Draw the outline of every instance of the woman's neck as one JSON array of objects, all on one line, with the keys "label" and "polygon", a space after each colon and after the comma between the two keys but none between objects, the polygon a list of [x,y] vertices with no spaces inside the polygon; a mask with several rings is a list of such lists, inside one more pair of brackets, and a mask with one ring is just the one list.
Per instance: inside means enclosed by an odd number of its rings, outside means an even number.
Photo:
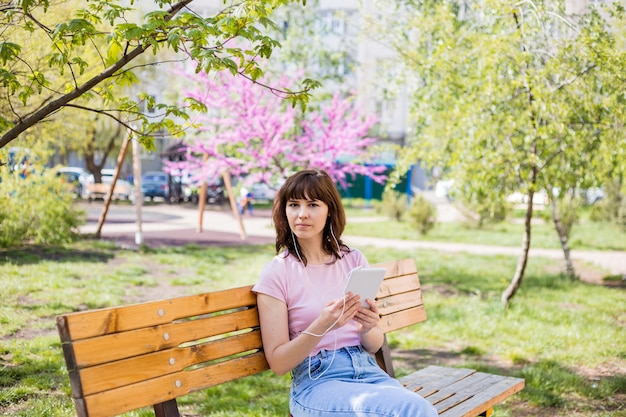
[{"label": "woman's neck", "polygon": [[321,241],[313,243],[313,242],[303,240],[299,242],[303,253],[306,257],[307,261],[307,264],[316,265],[324,264],[330,262],[331,255],[324,250],[321,244]]}]

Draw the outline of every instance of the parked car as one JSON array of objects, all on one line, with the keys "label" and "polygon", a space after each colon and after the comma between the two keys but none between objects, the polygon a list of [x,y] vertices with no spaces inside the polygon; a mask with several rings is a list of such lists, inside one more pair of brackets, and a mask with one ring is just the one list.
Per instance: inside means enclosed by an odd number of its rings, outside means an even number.
[{"label": "parked car", "polygon": [[141,180],[141,190],[144,197],[149,197],[151,201],[156,197],[161,197],[169,201],[170,194],[169,179],[167,173],[160,171],[150,171],[143,174]]},{"label": "parked car", "polygon": [[[113,169],[102,169],[101,174],[102,183],[98,184],[98,183],[91,184],[88,188],[87,197],[90,199],[105,198],[109,190],[112,183],[115,170]],[[114,199],[130,200],[132,191],[132,185],[126,180],[118,177],[112,198]]]},{"label": "parked car", "polygon": [[[197,205],[199,201],[200,187],[193,175],[187,171],[171,171],[172,181],[170,192],[170,200],[173,202],[190,202]],[[224,192],[224,183],[220,176],[215,178],[207,180],[206,203],[211,204],[223,204],[226,200]]]},{"label": "parked car", "polygon": [[254,183],[251,190],[252,198],[257,201],[273,201],[276,194],[276,190],[272,189],[268,184],[264,183]]},{"label": "parked car", "polygon": [[[206,203],[211,204],[215,204],[222,205],[226,200],[224,193],[224,185],[221,179],[218,181],[207,181],[206,198]],[[197,185],[188,184],[183,187],[186,202],[189,201],[196,205],[199,201],[200,187],[201,186]]]},{"label": "parked car", "polygon": [[79,167],[67,167],[63,166],[56,169],[58,177],[62,177],[64,181],[72,185],[72,192],[79,198],[87,198],[89,186],[94,183],[94,178],[92,174],[83,168]]}]

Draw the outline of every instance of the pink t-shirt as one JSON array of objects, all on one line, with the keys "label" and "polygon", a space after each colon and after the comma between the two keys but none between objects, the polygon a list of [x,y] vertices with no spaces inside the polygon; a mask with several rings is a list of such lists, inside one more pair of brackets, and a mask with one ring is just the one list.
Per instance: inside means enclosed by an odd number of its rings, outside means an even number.
[{"label": "pink t-shirt", "polygon": [[[343,294],[343,290],[350,270],[358,266],[368,266],[368,262],[362,253],[354,248],[343,257],[330,265],[308,265],[305,270],[304,266],[293,254],[285,257],[285,253],[278,254],[265,266],[260,275],[259,282],[253,287],[253,291],[271,296],[287,304],[289,332],[290,340],[295,338],[303,331],[318,317],[323,307],[333,300],[339,299]],[[320,341],[317,346],[311,354],[316,354],[322,349],[338,349],[342,347],[360,345],[357,322],[351,321],[344,326],[334,331],[329,331]]]}]

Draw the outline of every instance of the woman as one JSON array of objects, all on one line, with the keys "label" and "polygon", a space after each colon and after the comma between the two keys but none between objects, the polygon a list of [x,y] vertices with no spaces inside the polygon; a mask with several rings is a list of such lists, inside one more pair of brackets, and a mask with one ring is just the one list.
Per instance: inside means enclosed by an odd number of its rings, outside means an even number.
[{"label": "woman", "polygon": [[362,253],[343,244],[340,238],[345,226],[345,213],[336,187],[326,172],[317,170],[304,170],[289,177],[276,196],[273,209],[273,220],[276,230],[276,256],[264,268],[254,290],[258,296],[258,305],[265,355],[272,370],[279,375],[292,371],[290,410],[294,417],[351,415],[400,417],[437,416],[435,408],[420,396],[406,389],[380,369],[371,354],[382,346],[384,335],[378,324],[380,319],[378,310],[373,300],[366,300],[369,308],[361,307],[359,296],[349,293],[344,297],[342,293],[349,271],[355,267],[369,265]]}]

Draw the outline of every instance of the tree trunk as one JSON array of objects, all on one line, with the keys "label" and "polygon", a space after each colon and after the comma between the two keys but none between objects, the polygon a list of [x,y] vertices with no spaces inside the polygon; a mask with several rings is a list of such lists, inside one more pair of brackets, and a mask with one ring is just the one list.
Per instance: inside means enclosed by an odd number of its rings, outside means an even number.
[{"label": "tree trunk", "polygon": [[506,308],[510,300],[515,294],[521,285],[525,273],[525,269],[527,265],[531,239],[531,223],[533,211],[533,203],[534,191],[530,191],[528,195],[529,196],[525,219],[525,227],[522,245],[522,254],[520,255],[515,273],[509,285],[502,294],[501,299],[502,304]]},{"label": "tree trunk", "polygon": [[[111,136],[103,149],[98,149],[97,142],[97,136],[98,134],[95,128],[89,130],[90,136],[90,140],[84,153],[84,160],[88,171],[94,175],[94,183],[101,183],[101,171],[104,167],[109,156],[114,149],[116,141],[120,135],[121,131],[121,125],[117,124],[115,133]],[[100,162],[96,163],[95,159],[97,154],[101,155]],[[94,122],[99,118],[96,115]]]},{"label": "tree trunk", "polygon": [[567,233],[564,230],[560,215],[554,195],[551,195],[550,202],[551,211],[552,217],[561,245],[563,251],[567,274],[568,274],[570,278],[576,278],[575,270],[571,259]]}]

